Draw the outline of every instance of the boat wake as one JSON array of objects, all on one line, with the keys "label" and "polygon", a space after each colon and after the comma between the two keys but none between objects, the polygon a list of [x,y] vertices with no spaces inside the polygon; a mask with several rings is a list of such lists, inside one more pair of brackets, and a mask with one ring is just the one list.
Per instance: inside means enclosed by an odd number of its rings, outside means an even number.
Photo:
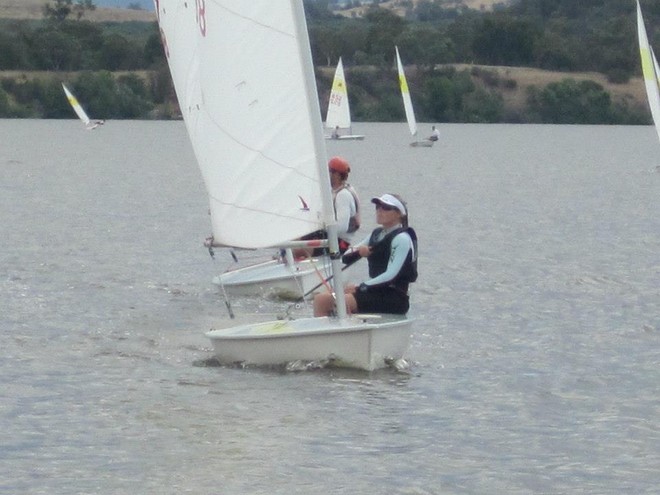
[{"label": "boat wake", "polygon": [[[356,369],[343,368],[337,360],[333,357],[329,355],[328,359],[320,360],[297,360],[276,365],[259,365],[247,364],[243,362],[223,363],[215,357],[211,357],[193,361],[192,365],[196,367],[216,367],[221,368],[272,371],[283,373],[289,373],[310,372],[324,370],[340,370],[344,372],[356,373]],[[411,364],[406,360],[402,358],[389,358],[385,360],[386,366],[380,370],[390,370],[399,373],[408,373],[411,369]],[[369,372],[363,371],[368,374]]]}]

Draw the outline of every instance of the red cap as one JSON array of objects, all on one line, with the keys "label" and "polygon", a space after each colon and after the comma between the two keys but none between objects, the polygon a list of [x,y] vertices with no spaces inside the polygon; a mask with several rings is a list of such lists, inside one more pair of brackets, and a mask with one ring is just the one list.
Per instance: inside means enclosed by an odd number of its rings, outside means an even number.
[{"label": "red cap", "polygon": [[348,174],[350,171],[350,167],[348,162],[343,158],[336,156],[330,159],[328,163],[329,169],[341,173]]}]

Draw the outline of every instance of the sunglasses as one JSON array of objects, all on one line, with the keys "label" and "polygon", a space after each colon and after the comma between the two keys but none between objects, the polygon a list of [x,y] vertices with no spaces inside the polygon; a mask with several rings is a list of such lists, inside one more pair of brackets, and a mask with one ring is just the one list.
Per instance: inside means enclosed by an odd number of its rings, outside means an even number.
[{"label": "sunglasses", "polygon": [[398,210],[396,207],[380,203],[377,203],[376,205],[376,209],[381,209],[385,211],[391,211]]}]

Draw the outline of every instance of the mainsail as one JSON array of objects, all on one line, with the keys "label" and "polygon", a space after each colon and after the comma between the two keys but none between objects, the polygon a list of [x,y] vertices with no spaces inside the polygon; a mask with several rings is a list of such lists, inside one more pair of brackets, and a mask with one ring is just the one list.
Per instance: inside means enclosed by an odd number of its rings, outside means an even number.
[{"label": "mainsail", "polygon": [[643,75],[649,104],[656,131],[660,140],[660,93],[658,67],[658,63],[653,51],[649,43],[639,1],[637,1],[637,20],[639,47],[641,59]]},{"label": "mainsail", "polygon": [[398,50],[398,47],[395,46],[400,89],[401,91],[406,116],[411,135],[416,137],[417,131],[417,126],[414,111],[408,86],[405,74]]},{"label": "mainsail", "polygon": [[306,33],[295,20],[302,14],[302,3],[292,0],[155,0],[164,44],[181,110],[208,193],[214,242],[221,245],[249,248],[259,248],[278,245],[334,223],[322,125],[315,84],[306,77],[312,62]]}]

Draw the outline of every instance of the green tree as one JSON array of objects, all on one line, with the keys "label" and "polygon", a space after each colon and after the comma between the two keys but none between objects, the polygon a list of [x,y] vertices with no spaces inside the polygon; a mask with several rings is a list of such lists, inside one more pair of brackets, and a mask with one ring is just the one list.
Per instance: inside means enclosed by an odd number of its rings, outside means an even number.
[{"label": "green tree", "polygon": [[567,78],[560,82],[550,84],[542,89],[532,89],[528,97],[528,103],[532,111],[538,114],[542,122],[557,124],[613,124],[613,114],[611,98],[601,85],[592,81],[578,81]]},{"label": "green tree", "polygon": [[4,118],[11,117],[10,111],[9,96],[5,90],[0,86],[0,117]]},{"label": "green tree", "polygon": [[40,88],[41,118],[77,118],[64,95],[60,81],[54,79],[44,83]]},{"label": "green tree", "polygon": [[103,44],[99,52],[99,58],[100,66],[107,70],[127,70],[139,68],[142,61],[141,58],[142,53],[137,51],[137,47],[133,44],[129,42],[127,38],[118,34],[114,34],[105,37]]},{"label": "green tree", "polygon": [[396,42],[407,64],[413,63],[423,68],[429,69],[438,64],[443,64],[452,62],[455,58],[453,43],[450,38],[438,30],[429,26],[416,26],[405,30],[399,37]]},{"label": "green tree", "polygon": [[122,118],[129,118],[133,119],[146,117],[153,107],[143,80],[135,74],[130,74],[117,79],[115,110]]},{"label": "green tree", "polygon": [[527,65],[533,62],[536,43],[540,36],[540,32],[529,22],[514,19],[508,16],[487,16],[483,21],[481,26],[472,43],[472,47],[478,62],[493,65]]},{"label": "green tree", "polygon": [[486,91],[483,89],[479,88],[474,91],[465,95],[463,103],[463,116],[461,120],[464,122],[477,123],[496,123],[502,121],[504,113],[504,107],[502,97],[496,93]]},{"label": "green tree", "polygon": [[26,69],[30,68],[30,64],[28,61],[27,47],[21,38],[14,35],[13,36],[3,32],[0,32],[0,70],[9,70]]},{"label": "green tree", "polygon": [[80,66],[82,46],[76,38],[61,30],[52,25],[48,25],[35,31],[31,39],[31,51],[34,57],[34,62],[35,68],[45,70],[75,70]]},{"label": "green tree", "polygon": [[72,13],[73,5],[73,0],[54,0],[53,4],[48,3],[44,7],[44,16],[50,19],[58,21],[62,21],[66,20],[68,16]]},{"label": "green tree", "polygon": [[377,7],[370,7],[365,17],[369,24],[366,42],[366,51],[371,57],[372,63],[382,65],[389,63],[392,59],[393,45],[392,41],[398,38],[405,29],[405,21],[400,17],[393,13],[389,10]]},{"label": "green tree", "polygon": [[148,37],[144,47],[143,61],[145,61],[147,67],[160,65],[165,62],[164,50],[161,41],[160,33],[156,24],[154,22],[154,28]]},{"label": "green tree", "polygon": [[43,11],[46,18],[57,21],[65,21],[74,12],[79,21],[82,17],[87,10],[95,10],[96,7],[93,0],[77,0],[75,4],[72,0],[53,0],[53,3],[47,3],[44,7]]},{"label": "green tree", "polygon": [[325,65],[330,66],[336,64],[338,59],[342,54],[341,40],[336,31],[338,30],[325,26],[310,27],[310,42],[315,64],[320,65]]}]

